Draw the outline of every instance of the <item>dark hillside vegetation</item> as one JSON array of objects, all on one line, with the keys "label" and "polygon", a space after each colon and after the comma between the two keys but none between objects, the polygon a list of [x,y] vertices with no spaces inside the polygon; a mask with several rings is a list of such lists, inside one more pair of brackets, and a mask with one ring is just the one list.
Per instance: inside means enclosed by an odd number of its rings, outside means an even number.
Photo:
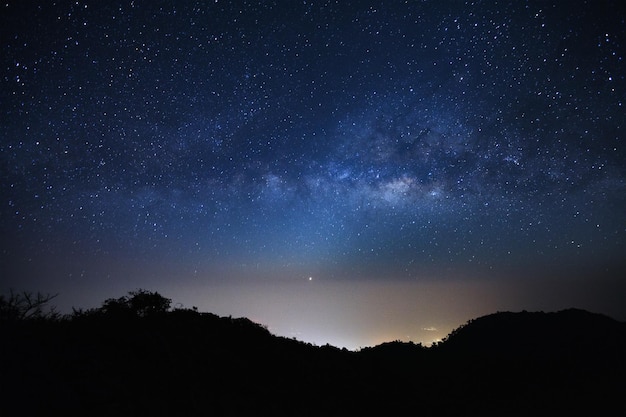
[{"label": "dark hillside vegetation", "polygon": [[[623,394],[626,390],[626,325],[604,316],[572,309],[556,313],[499,313],[475,319],[451,333],[445,341],[430,349],[410,343],[392,342],[354,352],[327,346],[316,346],[272,335],[267,329],[244,318],[220,317],[190,309],[170,309],[170,300],[156,293],[140,290],[118,299],[107,299],[100,308],[75,312],[68,316],[50,315],[41,304],[36,315],[3,314],[0,324],[0,416],[63,415],[139,416],[170,415],[455,415],[561,415],[565,414],[626,415]],[[2,297],[0,311],[25,308]]]}]

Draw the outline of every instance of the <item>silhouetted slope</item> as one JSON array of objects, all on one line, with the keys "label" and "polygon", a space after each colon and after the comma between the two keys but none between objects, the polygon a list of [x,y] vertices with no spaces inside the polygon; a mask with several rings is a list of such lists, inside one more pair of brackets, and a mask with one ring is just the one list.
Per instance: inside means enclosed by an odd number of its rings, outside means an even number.
[{"label": "silhouetted slope", "polygon": [[272,335],[263,327],[245,319],[233,319],[187,310],[175,310],[143,317],[101,311],[58,321],[42,320],[0,323],[0,383],[1,415],[129,415],[374,415],[546,415],[575,413],[624,415],[626,331],[623,324],[606,317],[576,310],[553,313],[500,313],[479,318],[454,331],[445,342],[431,349],[408,343],[394,342],[352,353],[329,346],[319,347]]},{"label": "silhouetted slope", "polygon": [[[348,351],[317,348],[300,342],[273,336],[264,328],[246,319],[221,318],[211,314],[188,312],[174,312],[158,317],[118,319],[104,316],[80,318],[65,322],[33,322],[15,323],[2,329],[4,342],[1,346],[3,382],[0,388],[3,397],[17,399],[8,403],[8,415],[58,414],[69,415],[249,415],[261,410],[265,413],[285,413],[290,409],[312,405],[317,411],[333,405],[334,388],[346,384],[351,371]],[[319,402],[319,394],[330,402]]]},{"label": "silhouetted slope", "polygon": [[565,352],[573,354],[580,352],[585,354],[596,351],[599,355],[606,349],[611,350],[623,345],[623,335],[626,328],[626,324],[614,320],[606,316],[575,309],[570,309],[554,313],[534,312],[522,312],[518,313],[502,312],[478,318],[455,330],[445,339],[445,349],[475,354],[497,354],[506,352],[506,355],[516,354],[523,355],[560,355]]},{"label": "silhouetted slope", "polygon": [[585,413],[597,415],[625,415],[626,407],[619,400],[625,391],[626,359],[626,324],[602,315],[572,309],[554,313],[532,312],[498,313],[478,318],[454,331],[435,351],[448,375],[454,375],[448,387],[459,395],[459,404],[466,404],[465,413],[478,414],[481,409],[487,412],[510,409],[510,413],[520,415],[540,412],[544,414]]}]

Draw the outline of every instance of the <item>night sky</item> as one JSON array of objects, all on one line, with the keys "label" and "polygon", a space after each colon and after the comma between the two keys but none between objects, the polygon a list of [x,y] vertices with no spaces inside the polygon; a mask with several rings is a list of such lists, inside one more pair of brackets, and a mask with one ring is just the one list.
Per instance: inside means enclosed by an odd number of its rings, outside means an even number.
[{"label": "night sky", "polygon": [[575,306],[626,320],[626,13],[622,1],[159,1],[10,1],[1,3],[0,154],[0,288],[60,293],[55,302],[62,311],[97,306],[105,299],[139,288],[157,291],[181,305],[222,315],[246,316],[278,334],[321,345],[327,343],[354,349],[396,339],[430,344],[471,318],[501,310],[557,310]]}]

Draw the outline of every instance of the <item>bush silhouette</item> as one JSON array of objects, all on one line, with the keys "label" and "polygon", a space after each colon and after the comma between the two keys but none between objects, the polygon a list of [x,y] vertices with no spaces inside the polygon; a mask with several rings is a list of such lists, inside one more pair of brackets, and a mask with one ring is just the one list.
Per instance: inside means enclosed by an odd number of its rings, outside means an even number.
[{"label": "bush silhouette", "polygon": [[123,316],[150,317],[158,315],[162,315],[169,311],[171,304],[171,299],[164,297],[157,292],[152,292],[142,289],[129,292],[128,296],[124,296],[116,299],[112,298],[105,300],[102,306],[98,311],[106,315],[118,317]]}]

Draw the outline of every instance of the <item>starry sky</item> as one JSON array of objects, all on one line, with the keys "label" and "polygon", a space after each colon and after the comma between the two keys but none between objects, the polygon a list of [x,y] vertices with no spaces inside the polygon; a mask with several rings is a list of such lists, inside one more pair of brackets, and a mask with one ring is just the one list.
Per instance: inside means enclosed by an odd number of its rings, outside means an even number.
[{"label": "starry sky", "polygon": [[0,96],[0,288],[58,293],[57,307],[90,307],[139,287],[158,291],[180,305],[224,315],[246,316],[269,327],[275,334],[355,349],[395,339],[429,344],[471,318],[501,310],[555,310],[576,306],[626,320],[626,45],[626,9],[620,1],[199,1],[177,0],[49,1],[9,0],[0,4]]}]

